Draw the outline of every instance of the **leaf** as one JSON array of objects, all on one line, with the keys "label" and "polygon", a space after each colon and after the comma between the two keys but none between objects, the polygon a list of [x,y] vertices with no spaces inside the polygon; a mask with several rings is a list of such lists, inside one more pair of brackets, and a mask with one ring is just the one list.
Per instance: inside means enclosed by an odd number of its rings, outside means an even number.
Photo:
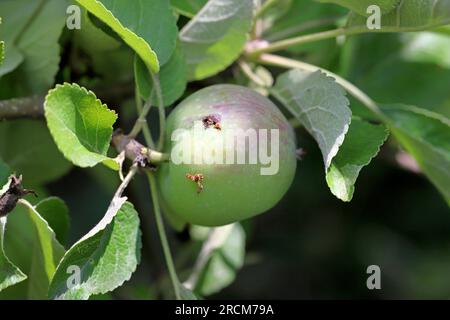
[{"label": "leaf", "polygon": [[4,58],[4,42],[2,41],[0,41],[0,66],[2,65]]},{"label": "leaf", "polygon": [[31,92],[36,93],[43,93],[53,84],[55,76],[59,68],[59,63],[60,59],[59,54],[60,48],[58,42],[60,36],[65,25],[67,2],[64,0],[40,0],[31,2],[26,0],[5,0],[0,3],[0,11],[4,19],[4,29],[6,48],[6,53],[5,64],[0,67],[0,77],[5,74],[10,72],[19,67],[22,76],[21,78]]},{"label": "leaf", "polygon": [[[164,105],[169,106],[182,96],[187,86],[186,67],[183,55],[180,48],[177,48],[174,52],[171,58],[160,70],[159,77],[163,98]],[[141,59],[136,56],[135,63],[135,80],[141,96],[144,100],[148,99],[153,89],[153,85],[151,76]],[[158,105],[156,94],[152,96],[152,105]]]},{"label": "leaf", "polygon": [[243,49],[247,40],[247,34],[252,26],[253,8],[254,5],[252,0],[210,0],[193,19],[186,24],[180,32],[181,45],[186,58],[188,69],[188,78],[197,80],[206,78],[213,75],[229,66],[239,55]]},{"label": "leaf", "polygon": [[450,1],[446,0],[401,0],[398,6],[391,12],[382,16],[381,29],[375,29],[371,30],[367,28],[367,18],[354,13],[350,14],[347,25],[347,29],[352,29],[358,32],[404,32],[419,31],[436,28],[450,23]]},{"label": "leaf", "polygon": [[[132,204],[128,202],[122,202],[119,207],[108,211],[101,222],[85,236],[69,249],[59,265],[50,287],[49,297],[53,299],[87,299],[92,295],[105,293],[111,291],[120,286],[130,278],[140,260],[141,236],[139,228],[139,217]],[[71,274],[66,272],[70,266],[79,266],[81,283],[71,286],[70,280]]]},{"label": "leaf", "polygon": [[[4,58],[4,41],[0,41],[0,66],[2,65]],[[2,22],[1,16],[0,19],[0,26]]]},{"label": "leaf", "polygon": [[136,1],[136,5],[130,5],[129,0],[76,0],[89,11],[113,29],[140,57],[144,61],[148,68],[154,72],[158,72],[160,65],[164,65],[169,59],[176,45],[177,31],[176,20],[171,10],[170,5],[168,0],[142,0]]},{"label": "leaf", "polygon": [[5,238],[5,250],[14,262],[29,276],[26,285],[27,297],[33,299],[45,299],[47,295],[49,285],[58,264],[65,252],[64,248],[57,240],[54,232],[48,224],[39,213],[35,207],[24,208],[23,206],[18,206],[13,212],[8,215],[8,221]]},{"label": "leaf", "polygon": [[330,77],[319,71],[312,73],[297,69],[293,69],[279,76],[275,85],[271,93],[292,113],[316,140],[322,152],[325,165],[325,170],[328,170],[332,160],[336,155],[343,142],[351,121],[351,111],[348,106],[349,102],[345,95],[345,91]]},{"label": "leaf", "polygon": [[78,45],[85,51],[91,55],[93,55],[108,51],[115,50],[121,47],[121,43],[96,26],[92,21],[89,15],[88,11],[83,8],[81,11],[81,25],[79,30],[75,30],[76,41],[78,41]]},{"label": "leaf", "polygon": [[344,141],[326,174],[326,179],[329,187],[334,195],[343,201],[351,201],[354,191],[354,185],[359,174],[362,168],[370,163],[370,162],[378,153],[380,148],[388,137],[388,132],[384,125],[377,125],[371,124],[363,120],[357,118],[353,118],[348,132]]},{"label": "leaf", "polygon": [[382,111],[389,117],[390,121],[388,125],[392,133],[403,147],[413,156],[423,171],[430,179],[442,194],[450,206],[450,120],[443,116],[417,107],[397,104],[398,105],[381,105]]},{"label": "leaf", "polygon": [[340,5],[349,9],[363,16],[368,16],[367,8],[372,5],[376,5],[380,7],[382,13],[386,13],[391,11],[399,4],[400,0],[317,0],[321,2],[334,3]]},{"label": "leaf", "polygon": [[68,172],[72,166],[61,154],[58,150],[45,124],[41,121],[26,119],[28,120],[13,120],[0,122],[0,156],[5,163],[7,163],[11,170],[23,175],[29,183],[36,184],[40,184],[52,181],[60,177]]},{"label": "leaf", "polygon": [[[372,34],[361,37],[353,37],[345,44],[346,50],[352,52],[348,57],[349,72],[346,77],[352,82],[357,84],[364,92],[368,92],[374,101],[381,103],[390,103],[394,101],[400,101],[405,104],[424,106],[429,110],[443,114],[450,118],[450,92],[447,87],[450,80],[450,66],[445,68],[445,60],[450,59],[450,48],[447,44],[448,37],[429,32],[421,32],[417,33],[385,34]],[[366,108],[358,103],[352,103],[353,114],[363,115],[358,109],[362,110]]]},{"label": "leaf", "polygon": [[450,39],[448,35],[446,35],[430,32],[421,32],[419,33],[408,34],[408,44],[401,53],[403,58],[408,62],[436,64],[442,68],[450,69],[450,48],[449,44]]},{"label": "leaf", "polygon": [[178,13],[187,17],[191,18],[206,4],[208,0],[171,0],[171,4]]},{"label": "leaf", "polygon": [[7,182],[9,176],[11,172],[9,166],[7,165],[0,159],[0,190]]},{"label": "leaf", "polygon": [[183,284],[179,283],[178,283],[180,290],[180,295],[182,300],[198,300],[198,297],[190,290],[186,288]]},{"label": "leaf", "polygon": [[113,129],[112,127],[118,117],[115,112],[108,109],[106,105],[96,98],[95,94],[75,84],[70,84],[66,83],[63,85],[57,85],[55,89],[50,90],[45,101],[45,115],[49,129],[59,149],[65,157],[76,165],[82,167],[92,167],[101,162],[107,164],[114,161],[106,156],[110,143]]},{"label": "leaf", "polygon": [[27,278],[25,274],[9,260],[4,251],[4,235],[5,225],[8,217],[0,217],[0,291],[1,291],[7,288],[25,280]]},{"label": "leaf", "polygon": [[194,292],[202,296],[207,296],[215,293],[230,285],[234,280],[239,269],[243,266],[245,254],[245,231],[239,223],[235,223],[224,227],[214,228],[214,239],[210,240],[210,244],[213,248],[206,263],[200,271],[199,276],[195,284]]},{"label": "leaf", "polygon": [[39,212],[43,219],[46,220],[49,225],[55,233],[58,241],[63,244],[67,243],[69,232],[69,210],[67,206],[64,201],[57,197],[50,197],[39,202],[36,206],[36,211]]}]

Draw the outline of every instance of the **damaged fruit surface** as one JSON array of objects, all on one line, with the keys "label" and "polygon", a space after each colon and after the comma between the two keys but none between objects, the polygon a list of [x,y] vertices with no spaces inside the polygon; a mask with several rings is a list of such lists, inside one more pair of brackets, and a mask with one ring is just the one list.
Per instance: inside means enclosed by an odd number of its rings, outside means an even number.
[{"label": "damaged fruit surface", "polygon": [[288,189],[294,177],[296,166],[296,147],[294,133],[286,118],[270,100],[250,89],[234,85],[216,85],[198,91],[179,104],[169,116],[167,123],[167,151],[171,156],[171,162],[162,165],[158,171],[158,178],[164,207],[170,218],[205,226],[219,226],[246,219],[269,210],[281,199]]}]

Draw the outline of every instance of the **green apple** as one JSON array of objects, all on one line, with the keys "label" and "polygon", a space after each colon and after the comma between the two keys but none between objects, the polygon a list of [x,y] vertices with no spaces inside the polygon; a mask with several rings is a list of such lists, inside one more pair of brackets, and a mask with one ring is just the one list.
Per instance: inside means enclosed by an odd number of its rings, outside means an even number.
[{"label": "green apple", "polygon": [[280,201],[292,183],[296,168],[296,146],[294,132],[288,121],[275,105],[267,98],[248,88],[235,85],[216,85],[202,89],[190,96],[178,105],[167,119],[167,146],[165,152],[170,153],[170,162],[162,164],[158,170],[157,176],[164,208],[171,220],[183,221],[204,226],[219,226],[249,218],[269,210]]}]

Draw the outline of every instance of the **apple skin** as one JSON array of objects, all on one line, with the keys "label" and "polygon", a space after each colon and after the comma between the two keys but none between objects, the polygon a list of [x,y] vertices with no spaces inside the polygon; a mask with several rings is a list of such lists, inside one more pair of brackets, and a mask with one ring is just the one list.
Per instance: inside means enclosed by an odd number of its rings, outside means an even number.
[{"label": "apple skin", "polygon": [[[171,161],[160,166],[157,175],[163,207],[170,221],[190,223],[205,226],[221,226],[252,217],[268,210],[278,203],[290,187],[296,171],[296,145],[293,129],[279,109],[267,98],[248,88],[235,85],[214,85],[198,91],[184,100],[172,111],[167,120],[166,152],[171,152],[175,144],[172,140],[172,132],[176,129],[194,130],[194,123],[211,116],[220,118],[221,131],[213,127],[204,128],[205,132],[212,133],[215,139],[223,139],[223,133],[227,128],[254,129],[279,129],[279,171],[273,175],[261,175],[260,169],[269,165],[258,164],[176,164]],[[186,177],[187,174],[202,174],[204,178],[202,184],[204,189],[199,192],[197,184]],[[206,134],[197,138],[194,142],[206,145],[212,145],[211,135]]]}]

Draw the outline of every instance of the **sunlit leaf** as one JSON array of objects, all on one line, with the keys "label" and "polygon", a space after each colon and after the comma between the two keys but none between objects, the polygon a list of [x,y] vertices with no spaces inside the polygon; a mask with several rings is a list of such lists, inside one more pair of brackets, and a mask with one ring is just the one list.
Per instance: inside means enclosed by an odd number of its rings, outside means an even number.
[{"label": "sunlit leaf", "polygon": [[158,72],[160,66],[166,63],[169,59],[176,45],[177,31],[175,16],[173,14],[168,0],[141,0],[134,5],[130,5],[130,0],[76,0],[89,11],[113,29],[140,57],[153,72]]},{"label": "sunlit leaf", "polygon": [[321,149],[326,170],[328,170],[332,160],[336,155],[343,142],[351,121],[351,112],[345,91],[331,78],[319,71],[312,73],[295,69],[287,72],[279,76],[275,85],[271,93],[294,115],[315,139]]},{"label": "sunlit leaf", "polygon": [[239,55],[243,49],[247,39],[247,35],[252,24],[253,8],[253,0],[210,0],[197,14],[180,32],[180,38],[183,51],[185,55],[188,68],[189,79],[202,79],[213,75],[229,66]]},{"label": "sunlit leaf", "polygon": [[111,163],[113,160],[107,157],[107,153],[110,143],[113,129],[112,127],[116,120],[117,116],[114,111],[109,110],[106,105],[96,98],[95,94],[75,84],[66,84],[62,85],[58,85],[48,93],[45,102],[45,115],[49,129],[58,147],[65,157],[76,165],[82,167],[91,167],[101,162],[107,163]]},{"label": "sunlit leaf", "polygon": [[[124,202],[108,211],[102,221],[92,230],[69,249],[59,265],[50,287],[49,297],[53,299],[62,299],[66,300],[79,299],[87,299],[92,295],[106,293],[120,286],[130,278],[140,260],[141,236],[139,228],[139,217],[132,204],[128,202]],[[80,273],[80,283],[72,283],[69,278],[72,274],[67,272],[71,266],[79,269]]]},{"label": "sunlit leaf", "polygon": [[450,23],[450,1],[446,0],[401,0],[397,7],[388,13],[383,15],[381,21],[381,29],[367,29],[367,18],[354,13],[351,14],[348,21],[347,28],[363,32],[399,32],[418,31],[430,29]]}]

